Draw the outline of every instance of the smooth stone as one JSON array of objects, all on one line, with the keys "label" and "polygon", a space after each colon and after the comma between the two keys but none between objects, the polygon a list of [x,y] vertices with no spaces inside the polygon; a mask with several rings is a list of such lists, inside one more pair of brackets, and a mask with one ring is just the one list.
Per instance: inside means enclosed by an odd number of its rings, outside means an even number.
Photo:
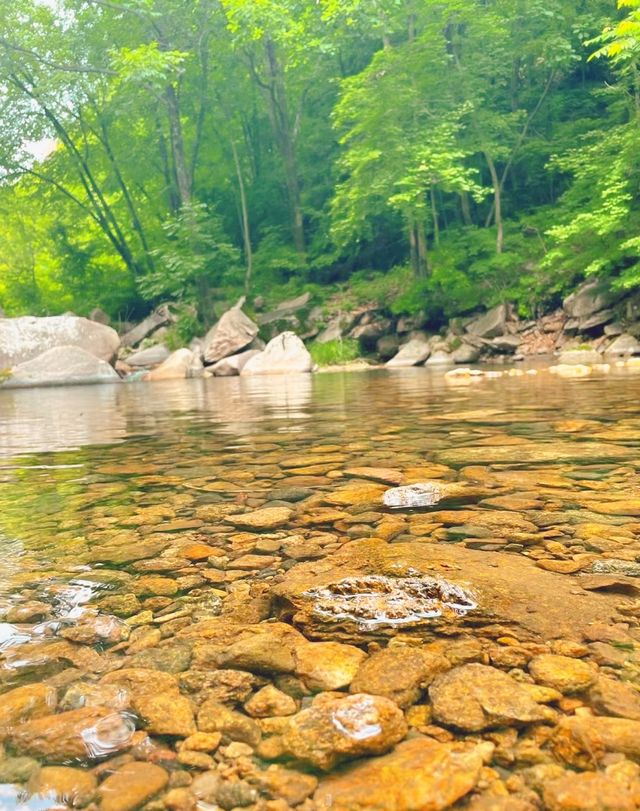
[{"label": "smooth stone", "polygon": [[181,737],[187,737],[197,731],[192,706],[188,698],[175,692],[138,695],[135,700],[134,707],[137,713],[143,720],[147,731],[156,735],[169,735]]},{"label": "smooth stone", "polygon": [[101,707],[87,707],[29,721],[11,728],[7,739],[12,748],[19,753],[42,758],[54,763],[62,763],[72,760],[83,760],[103,757],[125,749],[130,745],[134,731],[134,727],[130,719],[120,713]]},{"label": "smooth stone", "polygon": [[95,776],[88,771],[64,766],[45,766],[34,774],[27,787],[28,793],[49,797],[53,796],[59,802],[63,802],[73,807],[86,805],[90,802],[97,788],[97,781]]},{"label": "smooth stone", "polygon": [[240,373],[242,376],[305,373],[312,372],[313,362],[311,356],[300,338],[292,332],[284,332],[271,340],[262,352],[252,358],[245,364]]},{"label": "smooth stone", "polygon": [[590,689],[588,695],[589,703],[598,714],[606,716],[613,716],[640,721],[640,692],[628,682],[620,681],[600,675],[597,680]]},{"label": "smooth stone", "polygon": [[9,375],[0,386],[2,388],[20,388],[44,386],[113,383],[120,383],[120,377],[110,364],[78,346],[58,346],[47,350],[41,354],[12,368]]},{"label": "smooth stone", "polygon": [[616,338],[605,350],[605,355],[631,355],[640,354],[640,341],[632,335],[626,334],[622,334]]},{"label": "smooth stone", "polygon": [[393,701],[404,709],[417,702],[422,689],[426,684],[429,674],[425,657],[415,648],[393,646],[374,653],[361,664],[350,686],[350,693],[365,693],[383,696]]},{"label": "smooth stone", "polygon": [[172,353],[167,359],[154,369],[146,373],[143,379],[146,381],[157,381],[192,378],[200,376],[203,369],[202,363],[197,355],[188,348],[181,348]]},{"label": "smooth stone", "polygon": [[100,811],[133,811],[162,790],[168,784],[169,774],[162,768],[156,764],[133,761],[122,766],[104,780],[99,787],[98,791],[100,798]]},{"label": "smooth stone", "polygon": [[458,667],[437,677],[428,689],[435,719],[442,724],[467,731],[476,732],[495,727],[528,723],[543,720],[546,716],[545,710],[536,703],[524,687],[507,674],[495,668],[477,663],[470,663]]},{"label": "smooth stone", "polygon": [[45,684],[31,684],[16,688],[0,695],[0,733],[7,728],[28,720],[53,714],[56,708],[57,700],[56,690]]},{"label": "smooth stone", "polygon": [[171,353],[169,349],[163,344],[158,344],[134,353],[127,357],[125,361],[127,365],[139,368],[149,368],[160,364],[167,360]]},{"label": "smooth stone", "polygon": [[360,694],[356,694],[341,698],[327,696],[323,700],[292,717],[283,735],[283,743],[286,751],[295,758],[327,771],[341,760],[386,752],[406,736],[407,726],[402,713],[395,703],[383,697]]},{"label": "smooth stone", "polygon": [[35,358],[50,350],[60,347],[76,347],[98,359],[108,362],[114,357],[120,344],[120,340],[116,332],[110,327],[74,315],[66,314],[61,316],[41,317],[27,316],[16,318],[0,318],[0,369],[10,369]]},{"label": "smooth stone", "polygon": [[250,349],[245,351],[222,359],[215,363],[210,369],[214,376],[235,376],[239,375],[246,364],[255,356],[259,354],[261,350],[257,349]]},{"label": "smooth stone", "polygon": [[225,522],[241,528],[262,530],[273,529],[286,525],[290,520],[293,512],[290,508],[284,507],[268,507],[239,515],[227,515],[224,519]]},{"label": "smooth stone", "polygon": [[525,463],[579,461],[587,462],[612,461],[635,458],[636,453],[633,448],[601,442],[588,441],[574,442],[565,441],[547,442],[530,442],[513,446],[499,445],[492,447],[473,446],[469,447],[460,447],[437,452],[438,461],[452,465],[486,465],[494,463]]},{"label": "smooth stone", "polygon": [[401,368],[415,366],[425,362],[429,357],[431,353],[431,346],[426,336],[417,336],[412,338],[402,346],[394,357],[387,361],[386,366],[389,368]]},{"label": "smooth stone", "polygon": [[533,658],[529,663],[529,672],[537,682],[565,693],[580,692],[590,687],[595,681],[597,677],[597,670],[587,662],[566,656],[551,654],[542,654]]},{"label": "smooth stone", "polygon": [[470,792],[479,781],[482,769],[483,759],[480,747],[458,747],[429,738],[416,738],[398,744],[390,754],[358,763],[335,775],[322,780],[314,796],[318,811],[371,811],[376,808],[388,811],[438,811],[448,808]]},{"label": "smooth stone", "polygon": [[608,308],[618,300],[624,293],[610,290],[604,281],[590,281],[585,283],[563,300],[563,309],[570,318],[583,318]]},{"label": "smooth stone", "polygon": [[587,365],[596,364],[602,362],[602,357],[598,351],[587,349],[573,349],[564,351],[559,356],[558,365]]},{"label": "smooth stone", "polygon": [[14,757],[0,758],[0,784],[13,783],[26,783],[41,767],[39,762],[33,758],[24,757]]},{"label": "smooth stone", "polygon": [[273,764],[263,771],[258,773],[254,779],[258,786],[269,796],[282,799],[291,806],[299,805],[312,795],[318,784],[318,779],[314,776]]},{"label": "smooth stone", "polygon": [[327,642],[310,642],[296,646],[294,650],[295,665],[294,673],[299,676],[310,690],[319,691],[337,690],[347,686],[351,683],[359,668],[366,657],[365,653],[355,646],[331,641]]}]

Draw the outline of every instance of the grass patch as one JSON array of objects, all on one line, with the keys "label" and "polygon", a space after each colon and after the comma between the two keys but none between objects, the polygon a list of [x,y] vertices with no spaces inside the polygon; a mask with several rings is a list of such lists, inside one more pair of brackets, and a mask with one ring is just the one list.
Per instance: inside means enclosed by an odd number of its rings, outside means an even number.
[{"label": "grass patch", "polygon": [[309,347],[309,351],[314,362],[319,366],[328,366],[344,364],[354,360],[360,356],[360,353],[358,341],[354,339],[344,339],[342,340],[335,340],[324,343],[314,343]]}]

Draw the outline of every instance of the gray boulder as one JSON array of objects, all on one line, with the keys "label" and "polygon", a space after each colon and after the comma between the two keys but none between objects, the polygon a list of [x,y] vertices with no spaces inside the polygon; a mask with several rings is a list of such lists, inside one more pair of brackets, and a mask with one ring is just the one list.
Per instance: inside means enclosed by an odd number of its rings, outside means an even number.
[{"label": "gray boulder", "polygon": [[149,368],[157,366],[165,361],[171,354],[169,349],[163,344],[158,344],[136,352],[125,359],[125,362],[130,366],[138,368]]},{"label": "gray boulder", "polygon": [[376,343],[376,351],[381,360],[386,361],[395,356],[400,346],[400,339],[395,333],[381,337]]},{"label": "gray boulder", "polygon": [[490,345],[493,351],[503,354],[510,354],[515,353],[522,341],[521,337],[518,335],[504,335],[493,338],[490,342]]},{"label": "gray boulder", "polygon": [[144,380],[149,381],[158,381],[190,378],[201,376],[203,372],[203,365],[199,358],[189,349],[185,348],[181,348],[172,353],[162,364],[155,369],[149,372],[144,376]]},{"label": "gray boulder", "polygon": [[615,315],[614,311],[611,309],[607,309],[598,312],[592,315],[579,319],[578,326],[580,332],[586,332],[592,329],[605,325],[614,319]]},{"label": "gray boulder", "polygon": [[170,323],[174,322],[176,318],[171,311],[169,304],[162,304],[141,322],[123,334],[121,340],[122,346],[127,347],[132,347],[138,344],[154,331],[161,327]]},{"label": "gray boulder", "polygon": [[425,364],[425,366],[430,366],[449,365],[454,363],[452,354],[444,350],[440,349],[433,352]]},{"label": "gray boulder", "polygon": [[605,354],[610,355],[625,355],[640,354],[640,341],[633,336],[628,334],[622,334],[615,339],[605,351]]},{"label": "gray boulder", "polygon": [[480,359],[481,353],[481,348],[465,342],[463,342],[460,346],[453,351],[451,357],[455,364],[462,364],[475,363]]},{"label": "gray boulder", "polygon": [[426,335],[419,335],[414,337],[401,347],[397,354],[386,363],[386,366],[390,368],[398,368],[414,366],[423,363],[428,359],[431,352],[431,347]]},{"label": "gray boulder", "polygon": [[292,332],[284,332],[269,342],[264,350],[250,359],[241,370],[240,375],[268,375],[302,373],[312,372],[313,361],[302,340]]},{"label": "gray boulder", "polygon": [[216,376],[222,377],[239,375],[246,364],[249,360],[261,352],[257,349],[250,349],[241,353],[227,357],[219,361],[209,369]]},{"label": "gray boulder", "polygon": [[115,330],[110,327],[70,314],[60,316],[7,318],[0,320],[0,369],[10,369],[37,357],[46,351],[55,347],[77,346],[100,360],[109,361],[114,357],[120,344],[120,340]]},{"label": "gray boulder", "polygon": [[36,357],[15,366],[1,388],[16,388],[105,383],[120,382],[120,377],[110,364],[77,346],[58,346],[45,351]]},{"label": "gray boulder", "polygon": [[273,322],[293,316],[299,311],[307,307],[311,299],[311,294],[306,292],[296,298],[284,301],[279,303],[274,310],[259,316],[258,321],[261,326],[267,325]]},{"label": "gray boulder", "polygon": [[203,342],[203,356],[205,363],[212,364],[226,357],[236,354],[247,347],[258,334],[258,326],[237,306],[224,313],[217,323],[212,327],[206,335]]},{"label": "gray boulder", "polygon": [[491,309],[481,316],[470,322],[467,326],[467,331],[471,334],[479,337],[488,339],[503,335],[506,330],[506,324],[508,316],[508,308],[506,304],[501,304]]},{"label": "gray boulder", "polygon": [[98,323],[105,325],[110,325],[110,319],[109,315],[100,308],[96,307],[90,312],[89,316],[89,320]]},{"label": "gray boulder", "polygon": [[580,319],[585,318],[608,308],[622,297],[622,293],[611,291],[604,282],[593,281],[585,283],[563,301],[563,308],[569,317]]}]

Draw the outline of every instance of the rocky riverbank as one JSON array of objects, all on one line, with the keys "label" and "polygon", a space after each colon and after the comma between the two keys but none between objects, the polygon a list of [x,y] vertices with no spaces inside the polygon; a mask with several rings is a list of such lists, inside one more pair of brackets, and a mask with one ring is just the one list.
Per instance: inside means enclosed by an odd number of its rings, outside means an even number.
[{"label": "rocky riverbank", "polygon": [[118,382],[122,379],[153,381],[197,377],[309,373],[315,368],[307,346],[356,342],[362,357],[369,364],[385,364],[389,369],[416,366],[441,367],[489,362],[515,362],[537,356],[559,356],[557,364],[591,366],[640,354],[640,303],[635,296],[625,296],[594,282],[585,284],[563,302],[562,308],[533,320],[521,320],[507,303],[483,313],[452,320],[446,329],[435,335],[424,330],[425,318],[395,318],[378,305],[364,305],[346,313],[333,311],[331,305],[315,308],[309,293],[282,303],[273,311],[263,313],[261,300],[251,301],[255,321],[242,310],[243,301],[223,314],[202,338],[195,339],[186,347],[171,351],[167,344],[171,327],[177,318],[175,306],[165,303],[138,325],[122,324],[119,333],[107,325],[108,318],[97,309],[89,320],[69,314],[50,318],[0,318],[0,367],[3,387]]}]

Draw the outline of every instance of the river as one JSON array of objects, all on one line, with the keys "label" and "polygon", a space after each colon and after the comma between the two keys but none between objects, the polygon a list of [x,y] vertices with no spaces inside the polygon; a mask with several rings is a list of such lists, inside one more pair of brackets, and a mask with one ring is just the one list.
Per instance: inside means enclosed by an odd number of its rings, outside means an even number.
[{"label": "river", "polygon": [[[640,794],[640,671],[637,586],[640,568],[640,369],[618,368],[565,380],[541,367],[456,385],[439,370],[417,369],[8,391],[0,393],[0,745],[0,807],[33,811],[74,805],[108,811],[234,808],[363,810],[588,808],[562,799],[605,792],[614,808],[635,808]],[[386,489],[429,481],[441,501],[430,507],[393,509],[382,505]]]}]

